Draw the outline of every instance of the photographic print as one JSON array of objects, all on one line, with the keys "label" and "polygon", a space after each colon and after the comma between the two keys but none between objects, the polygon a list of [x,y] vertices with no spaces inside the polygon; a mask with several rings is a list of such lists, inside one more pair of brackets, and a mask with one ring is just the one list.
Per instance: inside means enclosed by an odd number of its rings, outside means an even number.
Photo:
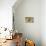
[{"label": "photographic print", "polygon": [[25,17],[25,22],[28,23],[34,23],[34,17]]}]

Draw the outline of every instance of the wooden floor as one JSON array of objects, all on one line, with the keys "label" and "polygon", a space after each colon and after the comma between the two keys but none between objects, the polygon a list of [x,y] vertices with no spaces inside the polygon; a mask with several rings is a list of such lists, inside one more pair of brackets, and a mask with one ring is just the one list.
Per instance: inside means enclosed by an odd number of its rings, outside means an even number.
[{"label": "wooden floor", "polygon": [[6,40],[6,42],[2,43],[0,46],[16,46],[15,43],[15,39],[11,40]]}]

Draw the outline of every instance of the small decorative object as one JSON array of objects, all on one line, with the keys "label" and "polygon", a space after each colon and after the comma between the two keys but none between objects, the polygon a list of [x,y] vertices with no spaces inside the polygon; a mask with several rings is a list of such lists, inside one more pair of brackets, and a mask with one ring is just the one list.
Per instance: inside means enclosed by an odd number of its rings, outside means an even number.
[{"label": "small decorative object", "polygon": [[35,46],[34,42],[31,40],[26,40],[25,42],[25,46]]},{"label": "small decorative object", "polygon": [[25,17],[25,22],[28,23],[33,23],[34,21],[34,17]]}]

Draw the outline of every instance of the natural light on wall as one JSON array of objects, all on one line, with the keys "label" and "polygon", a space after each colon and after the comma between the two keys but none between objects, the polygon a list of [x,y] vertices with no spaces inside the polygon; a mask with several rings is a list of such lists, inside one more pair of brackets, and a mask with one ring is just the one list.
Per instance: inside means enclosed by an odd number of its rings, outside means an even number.
[{"label": "natural light on wall", "polygon": [[[12,7],[16,1],[17,0],[0,0],[0,27],[5,27],[9,29],[12,29]],[[41,28],[42,26],[41,30],[42,28],[41,33],[42,40],[41,38],[42,42],[42,46],[46,46],[46,0],[41,0],[42,2],[42,13],[41,20],[41,24],[42,25]],[[26,6],[26,8],[27,8],[27,7]],[[28,13],[27,12],[27,14],[28,14]],[[25,28],[24,27],[24,29],[25,29]],[[22,31],[22,30],[21,29],[21,31]],[[26,29],[26,31],[27,31],[27,30]]]},{"label": "natural light on wall", "polygon": [[[1,11],[1,15],[0,15],[0,27],[7,27],[7,28],[11,28],[12,27],[12,14],[11,14],[11,10],[7,9],[7,10],[4,9]],[[9,10],[9,11],[8,10]]]},{"label": "natural light on wall", "polygon": [[12,29],[12,7],[16,0],[0,0],[0,27],[8,27],[6,28]]}]

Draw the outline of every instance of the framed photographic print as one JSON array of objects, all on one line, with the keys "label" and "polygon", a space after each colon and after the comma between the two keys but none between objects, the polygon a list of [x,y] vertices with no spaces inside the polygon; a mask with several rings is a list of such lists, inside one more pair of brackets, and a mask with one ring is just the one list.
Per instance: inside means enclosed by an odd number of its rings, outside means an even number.
[{"label": "framed photographic print", "polygon": [[34,23],[34,17],[25,17],[25,22],[28,23]]}]

